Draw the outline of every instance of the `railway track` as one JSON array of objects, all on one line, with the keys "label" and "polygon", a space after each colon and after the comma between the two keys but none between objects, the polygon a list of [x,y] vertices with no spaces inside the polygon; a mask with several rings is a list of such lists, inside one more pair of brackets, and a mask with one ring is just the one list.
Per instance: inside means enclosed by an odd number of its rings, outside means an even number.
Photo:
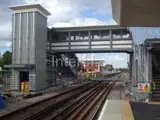
[{"label": "railway track", "polygon": [[[109,93],[114,84],[115,83],[111,83],[106,86],[108,87],[104,87],[101,89],[96,91],[96,93],[89,98],[83,103],[79,104],[79,107],[76,111],[75,109],[75,113],[73,110],[73,114],[66,120],[72,120],[70,119],[75,120],[96,120],[99,114],[99,110],[100,112],[102,105],[103,107],[103,104],[106,99],[105,99]],[[65,117],[62,118],[65,119]],[[61,120],[63,119],[58,119]]]},{"label": "railway track", "polygon": [[0,120],[48,120],[96,120],[97,116],[98,116],[102,106],[113,86],[115,82],[92,82],[92,83],[85,85],[73,90],[71,90],[65,93],[63,93],[54,97],[36,104],[34,104],[22,110],[18,110],[8,115],[1,117],[0,116]]},{"label": "railway track", "polygon": [[19,109],[6,115],[0,117],[0,120],[23,120],[27,119],[36,114],[40,113],[40,112],[48,109],[54,106],[58,106],[56,105],[62,103],[62,99],[63,101],[64,102],[70,99],[71,98],[77,97],[78,96],[84,92],[92,88],[96,85],[100,83],[98,82],[91,82],[89,83],[84,85],[76,88],[74,88],[70,90],[57,95],[47,99],[41,101],[30,105],[26,107]]},{"label": "railway track", "polygon": [[67,112],[75,107],[75,104],[76,106],[79,102],[80,103],[86,99],[83,98],[88,97],[90,96],[98,90],[96,89],[100,90],[104,85],[103,83],[99,83],[97,84],[92,88],[86,91],[82,94],[75,98],[74,97],[70,98],[67,102],[62,101],[61,104],[61,105],[56,104],[56,108],[58,109],[53,109],[53,108],[46,110],[42,111],[38,114],[36,114],[27,119],[28,120],[37,120],[41,119],[46,120],[55,119],[53,120],[59,119],[59,117],[65,116]]},{"label": "railway track", "polygon": [[[29,120],[41,120],[39,119],[46,120],[82,120],[86,119],[87,120],[91,119],[91,120],[96,118],[97,115],[98,117],[98,112],[102,106],[102,104],[109,93],[114,84],[114,83],[103,82],[96,85],[91,89],[85,92],[81,95],[75,99],[69,98],[71,99],[67,102],[62,102],[61,106],[57,104],[56,106],[57,109],[50,108],[40,112],[40,113],[34,115],[26,119]],[[90,112],[91,111],[93,112]]]}]

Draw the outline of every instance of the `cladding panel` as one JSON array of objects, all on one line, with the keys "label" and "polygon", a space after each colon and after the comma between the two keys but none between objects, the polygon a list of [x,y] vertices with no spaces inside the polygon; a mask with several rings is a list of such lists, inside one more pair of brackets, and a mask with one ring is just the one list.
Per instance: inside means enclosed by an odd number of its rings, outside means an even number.
[{"label": "cladding panel", "polygon": [[20,27],[19,23],[20,17],[20,13],[16,13],[15,16],[15,48],[14,46],[15,52],[15,64],[19,64],[20,63],[19,58],[20,60],[20,50],[19,46],[20,42],[19,39],[20,41],[19,36],[19,25]]},{"label": "cladding panel", "polygon": [[27,56],[28,51],[27,53],[27,49],[28,45],[27,47],[27,42],[28,38],[27,40],[27,33],[26,35],[27,31],[27,26],[28,28],[27,23],[27,11],[26,13],[22,13],[21,16],[21,21],[22,19],[21,25],[22,23],[21,32],[21,39],[22,37],[21,42],[21,49],[22,47],[21,54],[21,63],[23,64],[27,64],[28,63],[27,58],[28,54]]},{"label": "cladding panel", "polygon": [[34,12],[29,12],[28,19],[29,19],[28,26],[29,24],[28,29],[28,39],[29,51],[28,55],[29,53],[28,57],[29,55],[29,64],[35,64],[35,38],[34,34],[35,36],[34,30],[35,32],[35,28],[34,25],[35,27],[34,23],[35,19],[34,18]]},{"label": "cladding panel", "polygon": [[15,53],[16,55],[15,50],[15,14],[13,14],[12,17],[12,64],[15,64]]}]

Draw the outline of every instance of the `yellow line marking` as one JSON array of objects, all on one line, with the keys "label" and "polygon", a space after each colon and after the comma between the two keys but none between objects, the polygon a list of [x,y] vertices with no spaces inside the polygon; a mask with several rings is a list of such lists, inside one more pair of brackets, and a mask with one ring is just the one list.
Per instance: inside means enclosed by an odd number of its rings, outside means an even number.
[{"label": "yellow line marking", "polygon": [[122,120],[134,120],[134,118],[130,105],[128,101],[122,101]]},{"label": "yellow line marking", "polygon": [[160,102],[148,102],[148,104],[155,104],[160,105]]}]

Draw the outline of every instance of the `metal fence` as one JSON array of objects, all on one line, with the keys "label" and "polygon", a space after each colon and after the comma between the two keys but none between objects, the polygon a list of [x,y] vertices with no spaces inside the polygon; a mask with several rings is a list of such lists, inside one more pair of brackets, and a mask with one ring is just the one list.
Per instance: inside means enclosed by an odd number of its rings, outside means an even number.
[{"label": "metal fence", "polygon": [[9,85],[10,81],[10,77],[12,73],[11,71],[0,71],[0,84],[3,85],[1,84],[5,85]]}]

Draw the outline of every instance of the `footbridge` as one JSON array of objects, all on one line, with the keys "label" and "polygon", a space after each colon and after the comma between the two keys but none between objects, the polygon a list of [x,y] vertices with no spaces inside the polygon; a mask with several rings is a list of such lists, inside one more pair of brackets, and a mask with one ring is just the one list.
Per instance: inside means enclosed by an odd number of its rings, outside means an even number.
[{"label": "footbridge", "polygon": [[[28,83],[30,91],[42,90],[47,88],[53,85],[56,85],[57,77],[57,73],[61,72],[63,77],[64,73],[67,77],[72,75],[75,76],[77,75],[77,67],[72,65],[67,65],[69,64],[65,61],[72,58],[76,60],[76,64],[78,63],[78,59],[75,55],[75,53],[104,52],[126,52],[132,54],[132,45],[133,47],[132,35],[129,30],[125,27],[120,27],[116,25],[92,26],[75,27],[55,28],[47,29],[47,16],[52,15],[44,8],[38,4],[31,4],[33,5],[9,6],[13,13],[12,16],[12,64],[4,66],[12,69],[12,73],[10,85],[10,90],[20,90],[20,83],[25,79]],[[63,66],[59,63],[55,65],[57,63],[58,59],[62,59]],[[20,77],[25,75],[25,78]]]},{"label": "footbridge", "polygon": [[72,27],[56,28],[48,29],[48,39],[47,48],[48,52],[72,52],[76,53],[77,52],[81,53],[88,52],[132,52],[133,41],[132,40],[132,36],[129,30],[125,27],[120,27],[116,25],[106,25],[102,26],[94,26],[76,27]]}]

